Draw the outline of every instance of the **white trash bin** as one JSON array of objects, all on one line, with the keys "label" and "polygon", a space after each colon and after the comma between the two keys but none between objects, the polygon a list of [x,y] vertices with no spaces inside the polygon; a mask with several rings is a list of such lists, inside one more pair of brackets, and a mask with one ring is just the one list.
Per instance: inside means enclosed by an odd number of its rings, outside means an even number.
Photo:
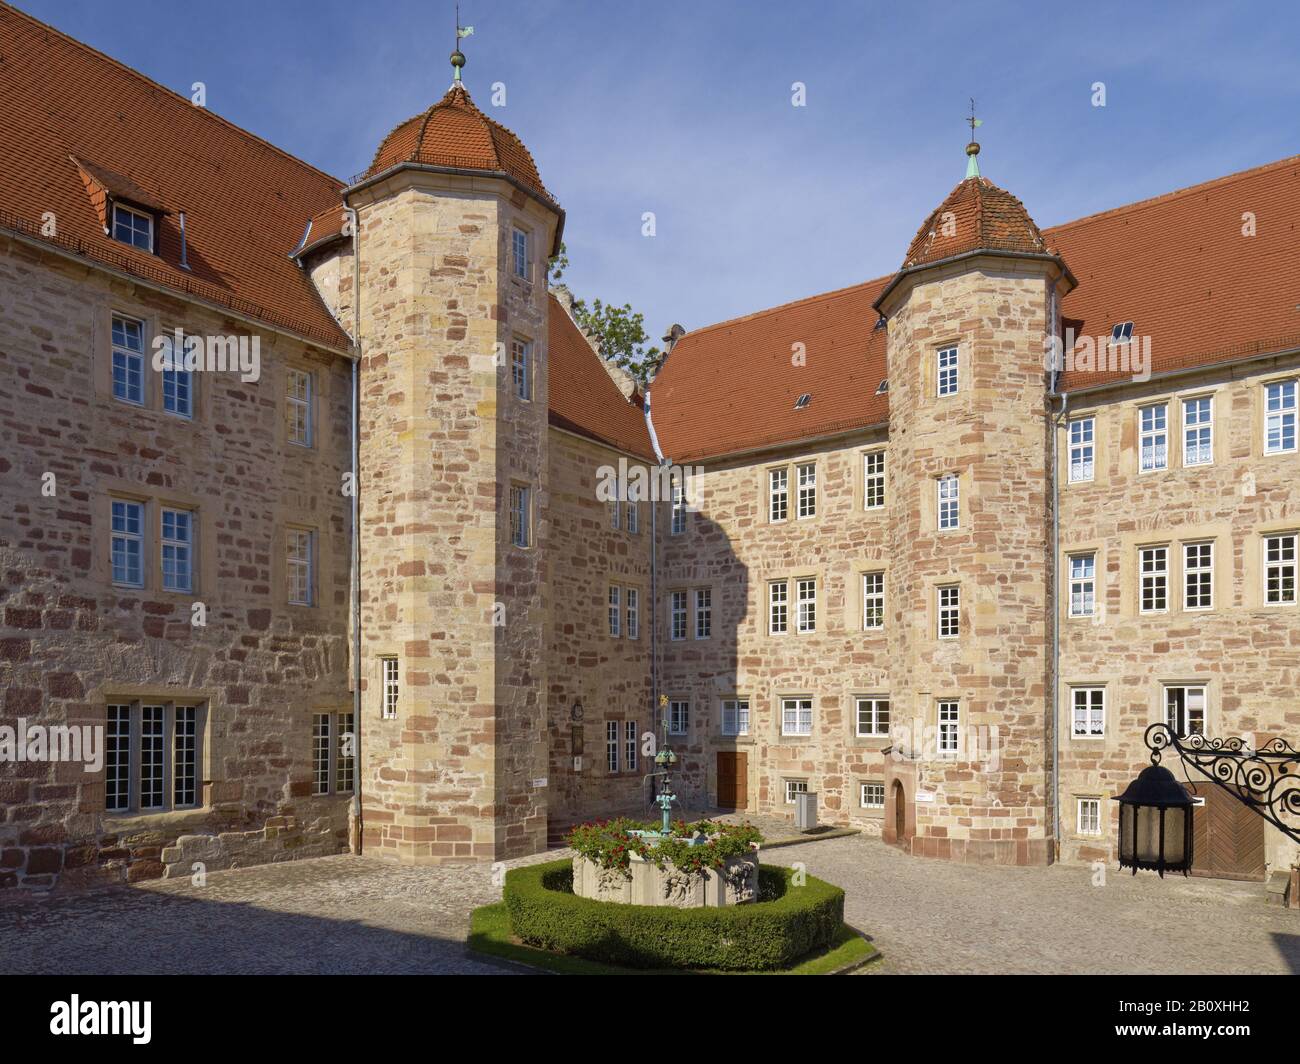
[{"label": "white trash bin", "polygon": [[808,831],[817,827],[817,792],[800,792],[795,795],[796,799],[795,822],[796,829],[800,831]]}]

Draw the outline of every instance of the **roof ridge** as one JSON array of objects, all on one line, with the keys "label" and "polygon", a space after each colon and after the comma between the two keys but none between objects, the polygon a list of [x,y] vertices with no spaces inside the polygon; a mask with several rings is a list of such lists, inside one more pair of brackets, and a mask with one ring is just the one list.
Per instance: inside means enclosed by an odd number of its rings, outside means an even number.
[{"label": "roof ridge", "polygon": [[1096,212],[1050,227],[1048,232],[1054,232],[1124,212],[1148,207],[1189,194],[1228,184],[1270,171],[1300,164],[1300,153],[1202,182]]},{"label": "roof ridge", "polygon": [[299,164],[338,186],[340,191],[345,187],[344,182],[254,133],[238,125],[205,106],[199,108],[187,98],[128,65],[16,7],[7,0],[0,0],[0,17],[6,14],[12,14],[56,36],[61,40],[114,66],[134,79],[160,90],[167,95],[195,110],[201,111],[210,118],[292,162]]},{"label": "roof ridge", "polygon": [[688,331],[684,336],[697,337],[702,333],[729,326],[778,311],[785,310],[820,299],[833,297],[877,283],[886,283],[893,276],[890,274],[834,289],[810,295],[721,321]]}]

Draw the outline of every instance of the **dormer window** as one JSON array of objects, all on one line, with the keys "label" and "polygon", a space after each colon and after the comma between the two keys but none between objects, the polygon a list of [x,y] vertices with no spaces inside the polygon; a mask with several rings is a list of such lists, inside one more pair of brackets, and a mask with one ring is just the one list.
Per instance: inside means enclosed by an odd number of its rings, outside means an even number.
[{"label": "dormer window", "polygon": [[152,215],[135,210],[120,203],[113,203],[111,235],[114,239],[145,251],[152,253],[154,249],[154,228],[155,220]]},{"label": "dormer window", "polygon": [[878,396],[887,394],[889,389],[888,383],[888,379],[882,379],[875,393]]},{"label": "dormer window", "polygon": [[811,395],[808,393],[804,393],[797,398],[794,409],[799,410],[806,408],[809,404],[811,400]]},{"label": "dormer window", "polygon": [[1132,320],[1127,322],[1118,323],[1113,326],[1110,344],[1115,345],[1127,343],[1132,340],[1133,324]]}]

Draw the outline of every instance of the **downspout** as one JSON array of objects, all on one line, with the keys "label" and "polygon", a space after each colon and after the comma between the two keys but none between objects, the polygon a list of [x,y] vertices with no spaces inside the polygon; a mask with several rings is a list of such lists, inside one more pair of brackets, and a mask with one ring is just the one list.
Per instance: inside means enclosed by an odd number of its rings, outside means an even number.
[{"label": "downspout", "polygon": [[356,827],[355,854],[360,855],[363,849],[362,796],[363,765],[360,740],[362,729],[360,579],[359,534],[360,501],[358,477],[359,467],[359,368],[361,353],[361,303],[359,249],[359,224],[356,210],[346,205],[346,195],[343,202],[352,227],[354,328],[353,340],[356,357],[351,360],[351,393],[350,446],[352,502],[349,535],[350,567],[350,591],[352,622],[353,699],[353,749],[354,781],[353,810]]},{"label": "downspout", "polygon": [[1060,426],[1066,419],[1069,403],[1069,393],[1061,393],[1061,408],[1058,416],[1055,410],[1056,387],[1057,379],[1053,371],[1049,403],[1052,438],[1051,456],[1052,510],[1052,592],[1050,598],[1050,607],[1052,611],[1052,661],[1051,706],[1054,848],[1054,859],[1059,859],[1061,836],[1059,762],[1060,744],[1060,584],[1061,574],[1059,545],[1060,525],[1059,461],[1058,457]]}]

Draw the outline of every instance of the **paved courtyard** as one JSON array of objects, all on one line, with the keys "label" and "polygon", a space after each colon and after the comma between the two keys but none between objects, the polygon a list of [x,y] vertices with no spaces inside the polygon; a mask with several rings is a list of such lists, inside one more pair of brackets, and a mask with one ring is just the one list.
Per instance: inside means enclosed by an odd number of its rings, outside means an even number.
[{"label": "paved courtyard", "polygon": [[[866,971],[871,974],[912,973],[1202,972],[1300,974],[1300,913],[1265,906],[1263,885],[1122,875],[1108,868],[1106,886],[1092,886],[1089,868],[1059,866],[1029,869],[963,866],[905,856],[875,839],[853,836],[770,850],[764,859],[773,863],[804,862],[810,872],[846,887],[848,921],[870,934],[885,957]],[[340,856],[209,874],[204,888],[176,880],[0,905],[0,973],[503,973],[503,968],[467,957],[463,944],[470,910],[500,897],[489,867],[409,869],[370,859]],[[558,853],[511,862],[512,866],[560,857]]]}]

